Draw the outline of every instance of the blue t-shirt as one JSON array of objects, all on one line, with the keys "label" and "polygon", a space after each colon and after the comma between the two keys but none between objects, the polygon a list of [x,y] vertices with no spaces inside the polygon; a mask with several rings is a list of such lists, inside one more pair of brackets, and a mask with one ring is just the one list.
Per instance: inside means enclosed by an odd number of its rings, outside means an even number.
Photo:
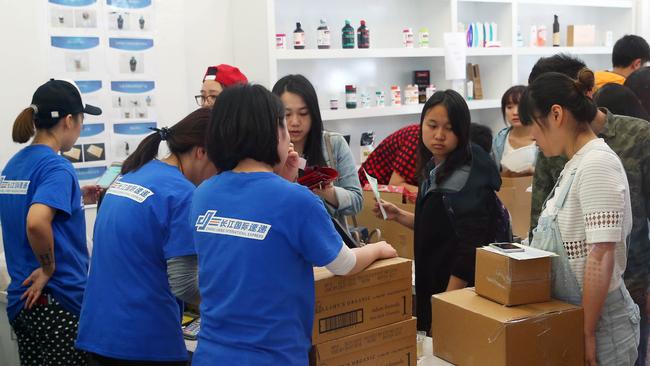
[{"label": "blue t-shirt", "polygon": [[89,277],[78,329],[77,348],[107,357],[127,360],[180,361],[187,359],[187,351],[184,344],[181,327],[180,309],[168,283],[166,259],[195,254],[192,227],[188,222],[192,194],[195,187],[177,168],[154,159],[140,168],[123,176],[109,188],[102,203],[95,222],[93,252]]},{"label": "blue t-shirt", "polygon": [[76,175],[71,163],[46,145],[31,145],[24,148],[12,157],[4,169],[0,178],[0,219],[2,227],[5,254],[11,282],[8,288],[8,302],[7,311],[9,319],[13,320],[24,307],[25,301],[19,299],[27,289],[22,283],[40,265],[29,243],[26,232],[26,218],[31,205],[38,203],[54,208],[57,212],[52,222],[52,228],[54,239],[54,251],[55,271],[45,288],[64,308],[74,314],[79,315],[88,271],[88,251],[86,243],[85,217],[80,188]]},{"label": "blue t-shirt", "polygon": [[323,266],[332,262],[341,250],[342,241],[320,199],[306,188],[289,182],[273,173],[241,173],[225,172],[206,181],[196,190],[192,201],[191,220],[199,262],[199,284],[202,300],[200,308],[202,320],[197,349],[192,362],[194,366],[213,365],[307,365],[314,313],[314,282],[312,265]]}]

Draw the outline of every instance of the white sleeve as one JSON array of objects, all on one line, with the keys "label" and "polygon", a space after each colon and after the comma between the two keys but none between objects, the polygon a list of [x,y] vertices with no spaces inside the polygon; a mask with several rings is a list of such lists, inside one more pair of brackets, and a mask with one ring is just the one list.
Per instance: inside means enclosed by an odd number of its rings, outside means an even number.
[{"label": "white sleeve", "polygon": [[325,267],[331,272],[336,275],[345,275],[352,271],[356,264],[356,256],[354,252],[343,243],[343,244],[339,253],[335,259],[327,265]]}]

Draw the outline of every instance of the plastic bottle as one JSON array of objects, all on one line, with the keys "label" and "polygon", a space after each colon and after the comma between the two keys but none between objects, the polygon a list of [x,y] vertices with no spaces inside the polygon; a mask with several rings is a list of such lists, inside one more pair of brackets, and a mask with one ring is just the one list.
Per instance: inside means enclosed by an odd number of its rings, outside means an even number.
[{"label": "plastic bottle", "polygon": [[420,48],[428,48],[429,46],[429,32],[428,28],[421,28],[419,31],[418,44]]},{"label": "plastic bottle", "polygon": [[530,29],[530,47],[537,47],[538,45],[538,33],[537,28],[534,24]]},{"label": "plastic bottle", "polygon": [[345,88],[346,104],[346,108],[349,109],[355,109],[357,106],[357,101],[356,86],[354,85],[346,85]]},{"label": "plastic bottle", "polygon": [[431,84],[427,86],[426,91],[426,100],[428,100],[436,91],[436,87],[433,85]]},{"label": "plastic bottle", "polygon": [[370,39],[369,30],[364,19],[360,21],[360,26],[357,31],[357,47],[361,49],[364,48],[369,48],[370,43]]},{"label": "plastic bottle", "polygon": [[538,28],[537,44],[540,48],[546,46],[547,38],[547,27],[544,25],[540,25]]},{"label": "plastic bottle", "polygon": [[301,27],[301,23],[297,21],[296,25],[296,29],[295,29],[293,34],[294,40],[294,49],[304,49],[305,47],[305,35],[304,31]]},{"label": "plastic bottle", "polygon": [[403,32],[403,44],[405,48],[413,48],[414,46],[414,36],[413,32],[411,28],[404,28],[402,34]]},{"label": "plastic bottle", "polygon": [[350,20],[345,20],[345,25],[342,29],[342,48],[347,49],[353,49],[355,45],[355,32],[354,28],[350,25]]},{"label": "plastic bottle", "polygon": [[330,31],[324,19],[320,19],[320,25],[317,29],[317,45],[318,49],[329,49],[331,45],[331,38]]},{"label": "plastic bottle", "polygon": [[399,86],[395,85],[394,85],[392,86],[391,87],[391,105],[394,106],[400,106],[401,104],[401,91]]},{"label": "plastic bottle", "polygon": [[516,46],[519,47],[524,47],[524,43],[523,36],[521,32],[521,28],[518,24],[517,27]]},{"label": "plastic bottle", "polygon": [[559,47],[560,45],[560,27],[558,19],[558,15],[554,15],[553,32],[553,47]]},{"label": "plastic bottle", "polygon": [[376,102],[376,106],[379,107],[385,107],[385,95],[383,91],[377,91],[375,92]]}]

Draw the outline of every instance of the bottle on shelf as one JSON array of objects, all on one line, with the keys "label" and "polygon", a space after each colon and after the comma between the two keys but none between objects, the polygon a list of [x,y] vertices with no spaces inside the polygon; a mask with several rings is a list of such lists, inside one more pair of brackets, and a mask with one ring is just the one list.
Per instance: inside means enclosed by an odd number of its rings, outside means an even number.
[{"label": "bottle on shelf", "polygon": [[304,49],[305,47],[305,35],[304,31],[301,27],[301,23],[297,21],[296,26],[296,28],[293,33],[294,41],[294,49]]},{"label": "bottle on shelf", "polygon": [[375,92],[375,97],[376,107],[385,107],[385,94],[383,91],[379,91],[379,90]]},{"label": "bottle on shelf", "polygon": [[542,47],[546,46],[547,40],[547,27],[544,25],[540,25],[538,28],[537,47]]},{"label": "bottle on shelf", "polygon": [[560,45],[560,27],[558,19],[558,15],[554,15],[553,32],[553,47],[559,47]]},{"label": "bottle on shelf", "polygon": [[518,24],[517,26],[516,45],[518,47],[524,47],[524,43],[523,36],[521,32],[521,28]]},{"label": "bottle on shelf", "polygon": [[403,36],[403,44],[405,48],[413,48],[414,46],[414,36],[413,32],[411,28],[405,27],[402,32]]},{"label": "bottle on shelf", "polygon": [[427,86],[426,91],[426,100],[427,100],[432,97],[434,93],[435,95],[436,89],[435,85],[430,84],[430,85]]},{"label": "bottle on shelf", "polygon": [[361,49],[362,48],[369,48],[370,43],[370,39],[369,30],[364,19],[360,21],[360,26],[357,31],[357,47]]},{"label": "bottle on shelf", "polygon": [[347,85],[345,86],[346,106],[347,109],[355,109],[357,106],[357,101],[356,86],[351,84],[352,85]]},{"label": "bottle on shelf", "polygon": [[286,49],[286,34],[282,33],[278,33],[277,35],[276,33],[276,49]]},{"label": "bottle on shelf", "polygon": [[317,29],[317,45],[318,49],[329,49],[331,45],[331,40],[330,31],[324,19],[321,19],[319,27]]},{"label": "bottle on shelf", "polygon": [[530,42],[529,46],[532,47],[537,47],[538,45],[538,33],[537,26],[533,25],[530,29],[530,37],[529,42]]},{"label": "bottle on shelf", "polygon": [[345,25],[342,29],[342,48],[347,49],[353,49],[355,46],[355,31],[351,24],[350,20],[345,20]]}]

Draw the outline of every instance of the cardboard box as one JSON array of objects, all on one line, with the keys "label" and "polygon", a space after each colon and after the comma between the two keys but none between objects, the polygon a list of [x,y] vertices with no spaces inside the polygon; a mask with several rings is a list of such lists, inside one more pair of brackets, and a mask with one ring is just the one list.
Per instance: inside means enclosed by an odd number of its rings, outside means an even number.
[{"label": "cardboard box", "polygon": [[500,190],[497,194],[500,199],[508,210],[512,221],[512,228],[513,234],[521,238],[527,238],[529,229],[531,217],[531,212],[532,192],[526,190],[532,186],[532,176],[516,177],[502,177],[502,184]]},{"label": "cardboard box", "polygon": [[[414,247],[413,230],[409,229],[394,221],[389,221],[377,218],[372,211],[375,203],[373,192],[364,189],[363,195],[364,201],[362,211],[356,217],[358,225],[366,227],[370,231],[378,228],[381,232],[380,240],[384,240],[391,244],[397,251],[399,256],[405,258],[414,259]],[[401,190],[391,192],[385,189],[379,193],[382,199],[388,202],[394,203],[397,207],[413,213],[415,209],[415,204],[411,203],[404,203],[405,199]]]},{"label": "cardboard box", "polygon": [[557,301],[511,307],[502,306],[478,295],[469,288],[432,296],[432,331],[434,355],[458,366],[480,365],[485,366],[530,366],[540,365],[584,366],[583,308]]},{"label": "cardboard box", "polygon": [[410,319],[412,312],[412,260],[400,258],[393,258],[375,262],[361,273],[351,276],[335,276],[324,268],[314,268],[315,286],[315,313],[312,340],[312,344],[317,345],[335,339],[377,328],[385,325]]},{"label": "cardboard box", "polygon": [[567,25],[567,47],[585,47],[594,46],[596,43],[595,39],[596,37],[595,25]]},{"label": "cardboard box", "polygon": [[416,318],[411,319],[323,343],[313,347],[310,354],[310,366],[344,366],[353,365],[357,366],[372,365],[415,365],[417,361],[416,336]]},{"label": "cardboard box", "polygon": [[547,302],[551,300],[551,257],[520,260],[514,259],[502,254],[492,252],[481,248],[477,248],[476,261],[475,283],[476,293],[495,302],[508,306]]}]

